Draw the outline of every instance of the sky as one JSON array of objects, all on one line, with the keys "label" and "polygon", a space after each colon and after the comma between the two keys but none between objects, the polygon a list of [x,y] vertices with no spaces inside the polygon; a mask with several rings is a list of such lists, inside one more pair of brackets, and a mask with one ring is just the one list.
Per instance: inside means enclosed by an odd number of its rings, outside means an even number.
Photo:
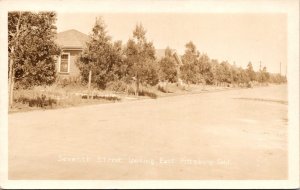
[{"label": "sky", "polygon": [[131,36],[136,24],[142,23],[147,32],[146,36],[148,40],[152,41],[157,49],[163,49],[168,46],[177,50],[178,54],[183,54],[185,49],[185,44],[190,41],[194,43],[200,53],[205,53],[212,59],[217,59],[220,61],[227,61],[232,64],[246,68],[247,64],[251,61],[255,70],[259,70],[259,65],[266,66],[269,72],[276,73],[280,73],[280,61],[281,63],[281,73],[286,74],[287,56],[287,19],[286,14],[272,13],[242,13],[144,13],[78,13],[58,12],[57,17],[57,30],[60,32],[71,29],[75,29],[86,34],[90,33],[97,17],[102,17],[107,27],[108,34],[111,36],[113,41],[120,40],[125,44]]}]

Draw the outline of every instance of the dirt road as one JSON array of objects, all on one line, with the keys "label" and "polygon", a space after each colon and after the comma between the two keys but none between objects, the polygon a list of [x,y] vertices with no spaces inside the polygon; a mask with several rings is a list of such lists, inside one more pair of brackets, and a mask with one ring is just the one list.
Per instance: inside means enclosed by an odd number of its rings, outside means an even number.
[{"label": "dirt road", "polygon": [[186,95],[156,99],[77,107],[62,109],[9,114],[9,179],[287,179],[287,90],[285,85],[275,86]]}]

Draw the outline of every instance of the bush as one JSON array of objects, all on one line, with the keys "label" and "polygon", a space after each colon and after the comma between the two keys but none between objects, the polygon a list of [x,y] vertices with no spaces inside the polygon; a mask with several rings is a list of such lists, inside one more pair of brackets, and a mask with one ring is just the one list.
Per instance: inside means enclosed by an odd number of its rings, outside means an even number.
[{"label": "bush", "polygon": [[157,94],[156,94],[153,92],[149,91],[145,89],[143,89],[139,91],[138,94],[140,96],[147,96],[151,98],[156,99],[157,98]]},{"label": "bush", "polygon": [[20,98],[15,99],[15,102],[24,104],[28,104],[29,107],[42,107],[40,108],[49,107],[53,107],[54,104],[57,104],[57,102],[56,100],[49,97],[47,99],[46,95],[42,94],[41,97],[39,96],[35,98],[29,98],[22,96],[18,97]]},{"label": "bush", "polygon": [[111,81],[113,82],[109,82],[106,87],[107,90],[109,90],[117,92],[126,92],[126,91],[128,88],[128,84],[124,83],[126,82],[120,81]]},{"label": "bush", "polygon": [[183,83],[177,83],[176,85],[180,90],[187,91],[188,90],[187,86]]},{"label": "bush", "polygon": [[253,83],[249,82],[248,82],[246,87],[249,88],[253,88]]},{"label": "bush", "polygon": [[63,77],[58,77],[56,82],[58,86],[65,87],[71,85],[81,85],[81,78],[79,77],[67,77],[69,78]]},{"label": "bush", "polygon": [[159,85],[158,86],[158,90],[164,93],[168,93],[168,89],[167,91],[166,87]]}]

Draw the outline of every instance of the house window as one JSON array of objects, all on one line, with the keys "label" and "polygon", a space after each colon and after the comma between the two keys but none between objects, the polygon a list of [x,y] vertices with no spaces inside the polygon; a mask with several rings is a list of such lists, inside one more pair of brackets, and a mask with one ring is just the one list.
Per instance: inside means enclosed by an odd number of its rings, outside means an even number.
[{"label": "house window", "polygon": [[63,55],[62,53],[60,57],[59,72],[64,73],[69,73],[70,69],[70,54],[68,53],[63,53]]}]

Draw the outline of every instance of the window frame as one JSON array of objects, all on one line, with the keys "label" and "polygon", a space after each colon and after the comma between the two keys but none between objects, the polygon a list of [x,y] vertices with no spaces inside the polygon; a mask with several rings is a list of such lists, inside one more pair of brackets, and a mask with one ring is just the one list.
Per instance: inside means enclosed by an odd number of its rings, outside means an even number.
[{"label": "window frame", "polygon": [[[58,71],[59,73],[68,74],[70,73],[70,65],[71,59],[70,61],[71,54],[68,52],[64,52],[60,54],[59,59],[59,64]],[[68,55],[68,71],[66,72],[62,72],[61,69],[61,56],[64,55]]]}]

